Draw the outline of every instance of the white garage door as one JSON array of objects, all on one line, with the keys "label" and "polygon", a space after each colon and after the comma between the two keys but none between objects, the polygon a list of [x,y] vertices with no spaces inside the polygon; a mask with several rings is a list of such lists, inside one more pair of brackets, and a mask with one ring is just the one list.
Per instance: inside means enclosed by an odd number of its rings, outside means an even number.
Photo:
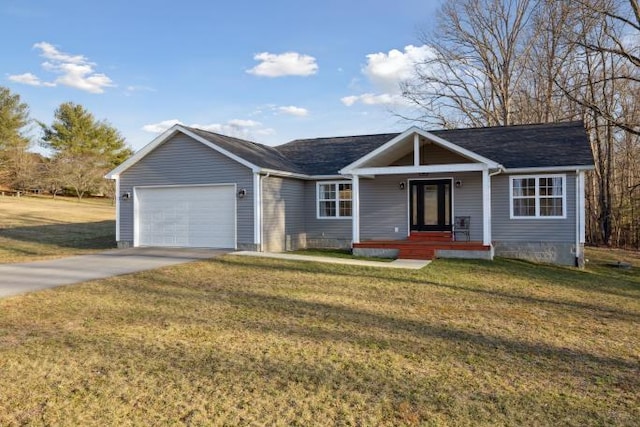
[{"label": "white garage door", "polygon": [[235,185],[213,185],[211,186],[142,187],[135,188],[135,246],[159,246],[172,247],[235,248],[236,213]]}]

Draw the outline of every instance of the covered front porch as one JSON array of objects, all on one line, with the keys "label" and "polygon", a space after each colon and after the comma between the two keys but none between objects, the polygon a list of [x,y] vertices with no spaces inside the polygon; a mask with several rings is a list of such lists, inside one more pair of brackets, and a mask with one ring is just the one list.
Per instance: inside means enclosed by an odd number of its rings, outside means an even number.
[{"label": "covered front porch", "polygon": [[353,244],[353,255],[389,258],[430,260],[436,258],[455,258],[492,259],[493,253],[491,245],[485,245],[480,241],[454,241],[452,233],[439,233],[428,232],[424,233],[412,233],[408,238],[401,240],[371,240]]},{"label": "covered front porch", "polygon": [[413,128],[341,171],[352,179],[352,245],[354,253],[359,255],[414,259],[432,259],[436,257],[449,257],[493,259],[493,250],[491,241],[491,175],[500,171],[500,165],[419,129]]}]

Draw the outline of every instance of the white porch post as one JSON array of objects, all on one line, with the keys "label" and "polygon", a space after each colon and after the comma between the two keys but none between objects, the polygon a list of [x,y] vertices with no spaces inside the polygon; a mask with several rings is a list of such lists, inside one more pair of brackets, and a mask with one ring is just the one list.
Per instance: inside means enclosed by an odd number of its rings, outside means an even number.
[{"label": "white porch post", "polygon": [[354,174],[352,177],[352,243],[360,243],[360,229],[359,196],[359,176]]},{"label": "white porch post", "polygon": [[484,167],[482,171],[482,196],[483,218],[483,245],[491,246],[491,176],[490,178],[488,167]]}]

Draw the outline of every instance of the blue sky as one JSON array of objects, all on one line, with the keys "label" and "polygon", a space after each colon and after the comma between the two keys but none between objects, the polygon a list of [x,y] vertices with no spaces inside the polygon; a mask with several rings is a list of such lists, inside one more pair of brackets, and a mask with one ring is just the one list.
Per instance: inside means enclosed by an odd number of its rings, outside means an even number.
[{"label": "blue sky", "polygon": [[30,107],[32,118],[51,124],[54,109],[63,102],[70,101],[82,104],[98,118],[107,120],[120,130],[135,151],[150,142],[160,131],[176,121],[273,145],[299,138],[385,132],[405,130],[410,124],[397,118],[391,111],[405,111],[398,90],[398,82],[407,77],[411,62],[427,55],[427,48],[419,43],[419,32],[432,29],[439,1],[326,0],[319,2],[283,1],[243,1],[225,2],[192,0],[147,2],[115,0],[104,2],[61,0],[53,2],[38,0],[1,0],[0,5],[0,43],[2,54],[0,62],[0,84],[19,94]]}]

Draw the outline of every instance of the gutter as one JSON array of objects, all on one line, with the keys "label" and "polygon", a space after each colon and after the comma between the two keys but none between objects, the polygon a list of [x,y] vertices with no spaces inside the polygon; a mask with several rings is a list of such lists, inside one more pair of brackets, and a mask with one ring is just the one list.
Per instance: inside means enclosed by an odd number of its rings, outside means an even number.
[{"label": "gutter", "polygon": [[596,169],[594,165],[569,165],[567,166],[543,167],[536,167],[514,168],[503,168],[504,172],[512,174],[515,173],[537,173],[560,172],[564,172],[585,171],[592,170]]}]

